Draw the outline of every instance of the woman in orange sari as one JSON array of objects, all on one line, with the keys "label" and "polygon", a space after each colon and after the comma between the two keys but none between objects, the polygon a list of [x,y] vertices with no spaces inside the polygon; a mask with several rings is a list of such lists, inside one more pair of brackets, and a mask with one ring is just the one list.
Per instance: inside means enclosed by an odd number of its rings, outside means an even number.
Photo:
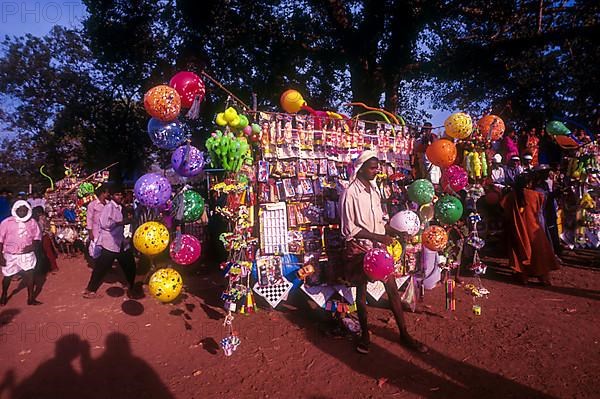
[{"label": "woman in orange sari", "polygon": [[509,246],[509,265],[516,273],[522,283],[526,284],[529,277],[537,277],[545,285],[550,285],[549,272],[559,268],[552,246],[540,224],[538,219],[544,198],[543,194],[530,189],[531,181],[529,174],[523,174],[518,177],[514,190],[502,199],[501,204],[506,218],[505,223]]}]

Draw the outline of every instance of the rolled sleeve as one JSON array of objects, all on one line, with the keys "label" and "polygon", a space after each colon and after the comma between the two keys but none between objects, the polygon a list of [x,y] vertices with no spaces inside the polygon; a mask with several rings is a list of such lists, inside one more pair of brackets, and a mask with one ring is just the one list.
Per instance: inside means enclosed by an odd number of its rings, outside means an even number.
[{"label": "rolled sleeve", "polygon": [[340,202],[341,206],[340,219],[341,217],[341,229],[342,235],[346,241],[351,240],[363,229],[354,222],[357,218],[356,211],[356,205],[355,203],[356,199],[352,195],[348,195],[347,189],[343,194]]}]

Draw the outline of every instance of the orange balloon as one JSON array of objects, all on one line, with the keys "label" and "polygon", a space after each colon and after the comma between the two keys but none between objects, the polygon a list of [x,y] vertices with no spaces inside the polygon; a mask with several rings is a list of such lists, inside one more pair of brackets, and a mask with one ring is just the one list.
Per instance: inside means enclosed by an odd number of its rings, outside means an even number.
[{"label": "orange balloon", "polygon": [[426,150],[426,155],[430,162],[437,166],[442,167],[447,167],[451,165],[455,162],[457,155],[457,150],[455,145],[452,141],[445,139],[440,139],[435,141],[428,146]]},{"label": "orange balloon", "polygon": [[433,225],[426,228],[422,234],[422,244],[427,248],[433,251],[440,251],[446,247],[448,241],[448,237],[447,233],[444,228],[436,225]]},{"label": "orange balloon", "polygon": [[181,109],[181,99],[177,91],[169,86],[165,85],[160,85],[154,87],[147,91],[144,97],[144,106],[149,115],[164,122],[171,121],[177,118]]},{"label": "orange balloon", "polygon": [[288,113],[296,113],[301,110],[301,107],[306,104],[306,103],[301,94],[296,90],[291,89],[286,91],[281,95],[280,100],[281,107]]},{"label": "orange balloon", "polygon": [[477,122],[477,126],[479,131],[483,138],[491,137],[492,140],[499,140],[502,136],[505,130],[505,125],[502,119],[495,115],[486,115]]}]

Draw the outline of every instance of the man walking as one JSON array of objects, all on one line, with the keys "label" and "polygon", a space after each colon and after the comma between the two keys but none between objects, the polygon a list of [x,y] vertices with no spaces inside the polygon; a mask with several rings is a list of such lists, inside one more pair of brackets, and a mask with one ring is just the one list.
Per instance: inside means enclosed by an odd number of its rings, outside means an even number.
[{"label": "man walking", "polygon": [[96,244],[100,249],[100,254],[96,262],[86,290],[84,292],[83,297],[89,299],[98,298],[102,296],[96,293],[105,276],[111,268],[115,259],[117,260],[125,275],[128,285],[128,296],[131,296],[133,291],[136,272],[136,265],[132,250],[124,237],[124,226],[131,221],[123,218],[122,208],[123,194],[121,189],[114,188],[111,193],[111,199],[104,207],[101,212],[99,223],[100,228]]}]

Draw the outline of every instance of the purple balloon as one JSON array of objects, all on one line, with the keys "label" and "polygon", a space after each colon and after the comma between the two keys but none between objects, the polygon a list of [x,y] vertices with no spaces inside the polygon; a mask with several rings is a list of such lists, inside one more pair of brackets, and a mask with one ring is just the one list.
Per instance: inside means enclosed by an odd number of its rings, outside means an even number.
[{"label": "purple balloon", "polygon": [[172,191],[171,186],[167,179],[164,177],[154,173],[150,173],[144,175],[137,180],[134,187],[134,192],[137,200],[144,206],[152,208],[157,208],[163,206],[170,199]]},{"label": "purple balloon", "polygon": [[202,171],[205,164],[204,155],[202,152],[195,147],[190,145],[184,145],[177,148],[173,153],[171,159],[171,164],[175,172],[179,175],[185,177],[192,177],[197,175]]}]

